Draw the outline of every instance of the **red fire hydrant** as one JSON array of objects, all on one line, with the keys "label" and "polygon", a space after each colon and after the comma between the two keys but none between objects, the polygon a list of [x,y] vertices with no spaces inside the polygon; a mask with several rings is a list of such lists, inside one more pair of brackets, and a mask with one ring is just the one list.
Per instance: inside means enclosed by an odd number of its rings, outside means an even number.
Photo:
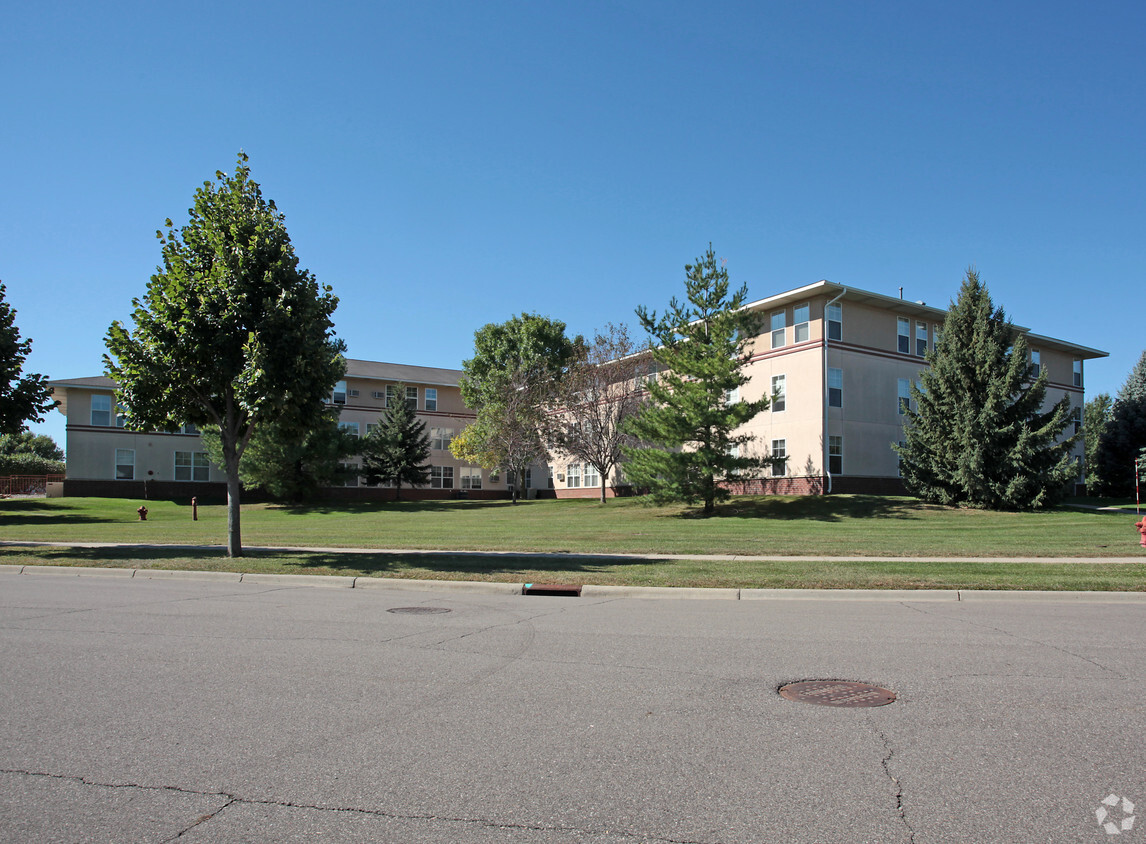
[{"label": "red fire hydrant", "polygon": [[140,506],[136,511],[141,521],[146,521],[148,511],[146,506]]},{"label": "red fire hydrant", "polygon": [[1138,530],[1141,536],[1141,543],[1142,547],[1146,548],[1146,517],[1134,524],[1137,530]]},{"label": "red fire hydrant", "polygon": [[197,520],[197,497],[192,497],[191,500],[192,512],[192,516],[193,520]]}]

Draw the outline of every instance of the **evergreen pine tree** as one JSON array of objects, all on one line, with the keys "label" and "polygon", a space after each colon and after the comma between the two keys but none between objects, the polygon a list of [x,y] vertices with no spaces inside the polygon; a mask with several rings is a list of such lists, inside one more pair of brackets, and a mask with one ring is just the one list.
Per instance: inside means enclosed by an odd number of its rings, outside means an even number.
[{"label": "evergreen pine tree", "polygon": [[723,483],[762,466],[762,459],[741,454],[751,435],[731,433],[768,407],[769,399],[728,401],[730,395],[749,380],[742,370],[749,358],[748,344],[758,331],[758,315],[742,309],[747,297],[746,284],[730,296],[727,269],[719,265],[710,244],[705,256],[685,267],[687,302],[681,303],[674,297],[662,318],[640,306],[636,312],[642,326],[651,336],[651,353],[662,373],[648,384],[649,400],[627,429],[647,446],[625,449],[624,475],[636,487],[649,489],[654,501],[703,502],[703,513],[713,514],[716,503],[730,495]]},{"label": "evergreen pine tree", "polygon": [[429,482],[431,473],[429,463],[430,441],[425,422],[418,419],[411,404],[402,398],[406,393],[405,385],[398,384],[394,392],[399,398],[392,403],[380,424],[363,440],[362,449],[364,474],[367,484],[392,483],[396,486],[396,499],[400,500],[402,483],[421,487]]},{"label": "evergreen pine tree", "polygon": [[1109,421],[1099,440],[1096,459],[1100,493],[1120,497],[1132,495],[1134,490],[1135,459],[1146,445],[1146,351],[1129,375],[1113,404]]},{"label": "evergreen pine tree", "polygon": [[1049,506],[1059,500],[1078,471],[1071,454],[1076,437],[1062,437],[1072,414],[1068,395],[1044,413],[1047,376],[1042,370],[1032,381],[1027,341],[1009,322],[1001,308],[994,308],[988,291],[975,270],[968,270],[957,300],[949,310],[940,340],[927,356],[930,367],[921,374],[921,388],[912,387],[911,394],[919,410],[907,410],[906,446],[895,446],[901,458],[901,473],[908,490],[926,501],[991,509],[1028,509]]}]

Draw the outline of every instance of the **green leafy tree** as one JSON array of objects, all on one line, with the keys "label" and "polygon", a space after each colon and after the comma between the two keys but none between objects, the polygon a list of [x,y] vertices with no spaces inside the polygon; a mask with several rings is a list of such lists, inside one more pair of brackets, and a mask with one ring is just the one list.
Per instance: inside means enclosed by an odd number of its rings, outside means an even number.
[{"label": "green leafy tree", "polygon": [[[344,461],[359,450],[358,439],[340,428],[338,422],[339,408],[328,408],[308,430],[300,432],[291,426],[283,427],[273,420],[257,429],[244,452],[239,465],[240,481],[246,489],[259,488],[277,500],[294,503],[312,500],[326,488],[341,483],[351,474],[343,466]],[[216,429],[206,429],[200,434],[211,459],[217,465],[222,465],[222,449],[219,435]]]},{"label": "green leafy tree", "polygon": [[23,374],[23,367],[32,345],[31,339],[23,340],[15,323],[16,312],[5,299],[6,287],[0,282],[0,434],[15,434],[25,429],[26,422],[43,422],[43,414],[55,407],[59,403],[51,397],[51,389],[47,384],[47,377],[39,374]]},{"label": "green leafy tree", "polygon": [[1108,424],[1100,437],[1095,460],[1099,483],[1099,491],[1103,494],[1120,497],[1132,495],[1134,490],[1135,459],[1146,445],[1146,351],[1132,370],[1113,403]]},{"label": "green leafy tree", "polygon": [[625,325],[609,324],[582,348],[563,381],[556,400],[557,412],[551,414],[547,437],[554,447],[574,459],[595,466],[600,479],[600,501],[605,504],[608,476],[623,460],[625,447],[635,447],[639,442],[628,430],[629,421],[637,415],[646,396],[642,376],[647,371],[649,355],[638,354]]},{"label": "green leafy tree", "polygon": [[1086,471],[1088,492],[1094,492],[1102,487],[1097,461],[1098,446],[1102,435],[1110,421],[1113,402],[1109,393],[1100,393],[1084,405],[1083,417],[1084,460]]},{"label": "green leafy tree", "polygon": [[[367,485],[392,484],[396,487],[396,500],[400,500],[402,483],[412,486],[424,486],[429,482],[431,473],[429,462],[430,441],[425,422],[417,418],[415,410],[410,402],[399,399],[391,404],[381,422],[363,441],[361,449]],[[405,396],[405,384],[398,384],[395,390],[396,396]]]},{"label": "green leafy tree", "polygon": [[[487,469],[504,468],[517,479],[524,478],[526,468],[547,458],[548,452],[541,437],[547,411],[583,340],[579,337],[571,341],[565,334],[565,323],[535,314],[524,313],[500,324],[488,324],[475,333],[475,354],[463,363],[464,376],[460,383],[463,400],[476,414],[475,422],[465,429],[457,450],[450,449],[460,459],[478,463]],[[514,487],[512,499],[517,503],[519,481]]]},{"label": "green leafy tree", "polygon": [[722,262],[718,263],[710,243],[705,255],[685,267],[686,303],[673,298],[663,317],[640,306],[635,313],[651,338],[651,354],[663,372],[647,385],[650,400],[627,427],[645,446],[626,449],[625,475],[635,486],[649,489],[654,501],[702,502],[705,515],[713,514],[716,503],[730,496],[725,482],[739,479],[763,466],[760,458],[741,453],[754,437],[733,432],[769,406],[769,399],[728,401],[749,379],[743,370],[750,357],[750,342],[759,330],[759,315],[742,308],[747,298],[746,284],[730,296],[728,273]]},{"label": "green leafy tree", "polygon": [[196,191],[188,223],[178,231],[168,219],[166,232],[158,232],[164,265],[152,276],[143,299],[133,299],[133,329],[114,321],[107,334],[106,370],[118,382],[118,400],[126,409],[126,425],[133,430],[166,430],[187,422],[217,430],[228,493],[227,552],[231,557],[242,555],[240,517],[240,461],[256,431],[273,421],[282,435],[301,437],[317,425],[325,413],[325,400],[345,371],[344,344],[333,336],[332,315],[338,300],[307,271],[300,268],[282,216],[251,179],[246,155],[241,153],[233,176],[217,171],[216,182],[206,182]]},{"label": "green leafy tree", "polygon": [[1072,414],[1068,395],[1046,411],[1042,410],[1046,395],[1047,375],[1044,369],[1031,381],[1028,345],[999,308],[995,309],[988,291],[975,270],[969,268],[957,299],[947,314],[940,342],[926,356],[930,367],[921,374],[922,389],[912,386],[911,395],[919,409],[907,411],[906,446],[895,446],[901,458],[901,473],[907,489],[925,501],[1000,510],[1043,508],[1059,501],[1078,472],[1071,453],[1077,438],[1063,436]]},{"label": "green leafy tree", "polygon": [[28,431],[22,431],[17,433],[0,435],[0,455],[20,455],[24,454],[33,455],[49,461],[62,461],[64,457],[64,452],[51,436],[45,435],[36,435]]}]

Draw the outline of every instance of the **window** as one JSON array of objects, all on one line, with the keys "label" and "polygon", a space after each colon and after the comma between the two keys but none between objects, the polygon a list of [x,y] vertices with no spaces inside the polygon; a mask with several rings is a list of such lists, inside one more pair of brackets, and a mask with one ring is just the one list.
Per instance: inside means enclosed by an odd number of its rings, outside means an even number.
[{"label": "window", "polygon": [[771,347],[775,349],[783,346],[785,342],[785,329],[786,325],[785,316],[785,311],[779,311],[771,314]]},{"label": "window", "polygon": [[380,423],[366,423],[366,437],[370,437],[374,432],[381,427]]},{"label": "window", "polygon": [[450,466],[431,466],[431,488],[444,489],[453,489],[453,483],[454,469]]},{"label": "window", "polygon": [[910,406],[910,379],[900,378],[898,381],[898,394],[898,415],[906,415]]},{"label": "window", "polygon": [[554,489],[554,468],[551,464],[547,468],[547,483],[549,489]]},{"label": "window", "polygon": [[928,325],[924,322],[916,322],[916,355],[921,357],[926,355],[928,343]]},{"label": "window", "polygon": [[346,404],[347,394],[347,388],[346,381],[343,380],[336,383],[336,384],[332,392],[331,401],[334,404]]},{"label": "window", "polygon": [[943,327],[942,324],[935,324],[933,327],[933,335],[934,339],[933,348],[938,346],[942,339],[942,331]]},{"label": "window", "polygon": [[394,385],[387,385],[385,389],[385,394],[384,407],[388,408],[393,406],[396,399],[396,389]]},{"label": "window", "polygon": [[1072,415],[1073,429],[1075,434],[1081,433],[1082,425],[1082,407],[1074,407],[1072,411]]},{"label": "window", "polygon": [[208,481],[210,464],[206,452],[175,451],[174,456],[174,480],[179,481]]},{"label": "window", "polygon": [[437,392],[436,388],[425,388],[424,393],[424,409],[428,411],[437,411]]},{"label": "window", "polygon": [[581,466],[577,463],[572,463],[567,465],[566,478],[566,488],[579,488],[581,485]]},{"label": "window", "polygon": [[772,392],[771,409],[775,412],[780,412],[785,410],[786,404],[786,379],[784,374],[772,376]]},{"label": "window", "polygon": [[807,302],[794,308],[794,342],[799,343],[807,341],[810,335],[809,329],[810,307]]},{"label": "window", "polygon": [[905,318],[897,318],[898,349],[899,353],[910,354],[910,321]]},{"label": "window", "polygon": [[828,340],[842,340],[842,306],[838,303],[828,305],[826,309],[827,331]]},{"label": "window", "polygon": [[355,438],[359,437],[359,422],[339,422],[338,426],[340,430],[345,432]]},{"label": "window", "polygon": [[842,467],[843,451],[842,436],[837,436],[829,435],[828,442],[828,469],[830,474],[834,475],[838,475],[842,474]]},{"label": "window", "polygon": [[1035,378],[1039,375],[1041,368],[1041,352],[1037,349],[1031,349],[1030,354],[1030,364],[1029,377]]},{"label": "window", "polygon": [[640,382],[645,384],[654,383],[657,381],[659,370],[658,363],[654,360],[649,360],[645,374],[639,376]]},{"label": "window", "polygon": [[130,449],[116,449],[115,454],[116,467],[115,468],[115,478],[118,480],[130,480],[134,479],[135,456],[135,451]]},{"label": "window", "polygon": [[480,490],[482,486],[481,469],[477,467],[462,467],[460,470],[460,488],[467,490]]},{"label": "window", "polygon": [[406,387],[406,402],[409,408],[416,411],[418,408],[418,387]]},{"label": "window", "polygon": [[1073,385],[1079,387],[1083,386],[1083,362],[1079,359],[1075,359],[1073,362]]},{"label": "window", "polygon": [[347,487],[355,487],[359,486],[359,478],[358,473],[360,469],[360,465],[356,463],[339,463],[341,469],[345,470],[348,474],[342,482],[342,486]]},{"label": "window", "polygon": [[444,450],[448,449],[454,435],[454,430],[451,428],[446,428],[430,427],[431,449]]},{"label": "window", "polygon": [[725,405],[732,405],[738,403],[740,399],[739,391],[739,387],[735,387],[725,391]]},{"label": "window", "polygon": [[590,463],[586,463],[584,466],[583,482],[585,487],[598,487],[600,484],[600,477],[597,468]]},{"label": "window", "polygon": [[191,423],[185,423],[180,429],[182,433],[187,434],[198,434],[199,430],[195,424]]},{"label": "window", "polygon": [[829,407],[833,407],[842,408],[842,400],[843,386],[842,369],[838,368],[829,368],[827,373],[828,377],[828,403]]},{"label": "window", "polygon": [[772,477],[783,477],[786,473],[786,439],[774,439],[771,443],[771,473]]},{"label": "window", "polygon": [[111,426],[111,396],[104,394],[93,394],[91,398],[91,425],[96,426]]},{"label": "window", "polygon": [[530,466],[525,469],[524,477],[525,481],[524,486],[525,489],[529,489],[532,488],[532,471]]},{"label": "window", "polygon": [[500,480],[500,469],[494,469],[490,471],[489,478],[489,483],[498,483]]}]

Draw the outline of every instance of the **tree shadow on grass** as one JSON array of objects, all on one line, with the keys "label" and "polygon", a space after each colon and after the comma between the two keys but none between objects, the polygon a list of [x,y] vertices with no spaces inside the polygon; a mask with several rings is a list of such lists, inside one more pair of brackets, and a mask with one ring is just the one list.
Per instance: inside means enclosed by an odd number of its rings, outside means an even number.
[{"label": "tree shadow on grass", "polygon": [[512,505],[508,499],[429,499],[423,500],[340,502],[318,502],[303,504],[273,504],[272,507],[285,514],[302,516],[335,514],[370,515],[388,511],[400,511],[404,513],[419,513],[423,512],[444,513],[460,510],[476,510],[512,506],[527,506],[535,502],[529,501],[519,501],[517,505]]},{"label": "tree shadow on grass", "polygon": [[930,506],[912,498],[871,495],[846,495],[810,496],[758,496],[737,498],[720,505],[717,509],[718,517],[762,520],[803,520],[827,522],[840,522],[846,519],[890,519],[913,520],[921,518],[923,509]]}]

